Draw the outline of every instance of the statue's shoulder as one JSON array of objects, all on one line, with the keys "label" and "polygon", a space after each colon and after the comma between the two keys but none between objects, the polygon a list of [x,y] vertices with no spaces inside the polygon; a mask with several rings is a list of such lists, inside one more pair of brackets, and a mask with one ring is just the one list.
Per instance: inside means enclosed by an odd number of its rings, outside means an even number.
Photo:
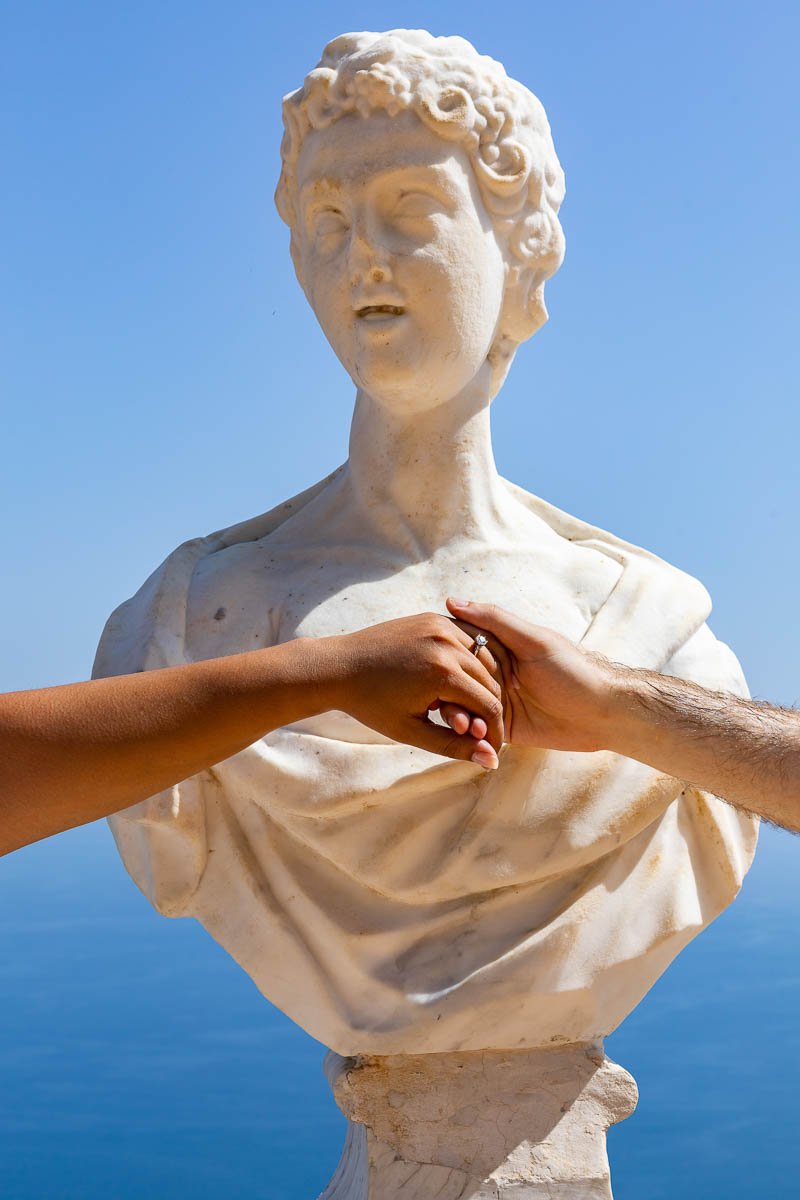
[{"label": "statue's shoulder", "polygon": [[[339,475],[341,467],[323,480],[261,515],[184,543],[175,549],[148,578],[136,594],[117,608],[108,619],[98,647],[93,673],[97,677],[130,673],[183,663],[193,656],[187,654],[187,623],[200,614],[212,595],[220,597],[220,587],[227,580],[237,580],[240,588],[265,557],[265,539],[310,502]],[[224,604],[224,599],[217,604],[214,615]]]},{"label": "statue's shoulder", "polygon": [[674,656],[699,634],[698,651],[703,658],[711,645],[701,631],[711,610],[711,597],[700,581],[651,552],[569,514],[512,484],[508,484],[516,499],[530,509],[556,533],[574,545],[592,549],[618,562],[620,569],[617,580],[604,602],[596,611],[582,642],[585,648],[595,650],[616,661],[635,666],[663,669]]},{"label": "statue's shoulder", "polygon": [[631,568],[642,578],[649,577],[655,585],[659,582],[684,590],[709,607],[710,603],[706,590],[698,580],[646,549],[626,541],[612,533],[568,513],[512,483],[504,481],[517,501],[526,507],[549,526],[552,531],[572,544],[589,547],[617,561],[624,570]]}]

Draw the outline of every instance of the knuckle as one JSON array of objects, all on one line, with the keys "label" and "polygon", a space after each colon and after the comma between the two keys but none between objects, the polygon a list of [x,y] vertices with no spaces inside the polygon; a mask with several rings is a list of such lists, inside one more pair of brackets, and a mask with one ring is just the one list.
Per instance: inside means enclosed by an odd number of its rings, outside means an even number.
[{"label": "knuckle", "polygon": [[463,685],[463,676],[459,668],[453,666],[449,660],[443,670],[443,680],[445,684],[453,693],[456,698],[462,694],[464,690]]},{"label": "knuckle", "polygon": [[444,677],[450,682],[450,677],[454,674],[451,656],[444,647],[438,647],[434,650],[433,657],[433,665],[440,675]]},{"label": "knuckle", "polygon": [[431,629],[441,633],[449,630],[451,623],[450,619],[443,616],[442,614],[428,611],[424,615],[426,621]]}]

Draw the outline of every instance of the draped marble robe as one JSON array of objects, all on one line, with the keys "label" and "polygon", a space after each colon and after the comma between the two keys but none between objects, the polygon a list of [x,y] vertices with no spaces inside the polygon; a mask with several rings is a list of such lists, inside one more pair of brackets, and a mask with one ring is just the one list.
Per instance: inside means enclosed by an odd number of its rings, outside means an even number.
[{"label": "draped marble robe", "polygon": [[[397,744],[344,716],[333,725],[315,718],[275,731],[219,765],[110,819],[127,871],[161,914],[196,917],[250,975],[263,994],[317,1039],[344,1055],[413,1053],[541,1046],[602,1038],[618,1025],[682,948],[734,899],[754,854],[758,822],[698,789],[610,752],[581,754],[505,746],[496,773]],[[514,495],[560,536],[614,559],[621,569],[616,584],[584,633],[581,644],[618,662],[647,667],[741,695],[748,693],[736,658],[705,626],[711,600],[698,582],[646,552],[579,521],[508,483]],[[187,592],[198,562],[222,549],[267,537],[325,488],[328,479],[268,514],[181,546],[109,620],[97,654],[96,677],[186,663]]]}]

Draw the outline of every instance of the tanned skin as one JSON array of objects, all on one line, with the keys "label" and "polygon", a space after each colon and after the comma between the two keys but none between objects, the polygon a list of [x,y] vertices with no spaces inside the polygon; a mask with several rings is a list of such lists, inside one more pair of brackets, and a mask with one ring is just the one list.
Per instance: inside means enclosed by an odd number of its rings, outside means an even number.
[{"label": "tanned skin", "polygon": [[[800,713],[743,699],[650,671],[630,669],[584,651],[552,630],[530,624],[497,607],[450,599],[447,604],[457,623],[433,613],[387,622],[353,634],[321,639],[300,639],[270,649],[151,672],[0,696],[0,854],[128,807],[236,753],[272,729],[332,709],[341,710],[395,740],[494,770],[501,742],[572,751],[613,750],[718,795],[732,805],[800,833]],[[489,647],[474,655],[474,636],[480,629],[493,636]],[[438,708],[451,730],[434,725],[427,714]],[[505,721],[499,677],[505,681]]]},{"label": "tanned skin", "polygon": [[[678,679],[645,670],[635,670],[609,662],[601,656],[581,650],[564,637],[548,629],[532,625],[495,606],[450,600],[447,607],[469,633],[479,629],[494,636],[489,648],[496,650],[506,680],[506,737],[511,743],[571,751],[611,750],[644,763],[719,796],[732,805],[794,832],[800,832],[800,713],[712,691]],[[467,713],[455,706],[445,706],[441,713],[456,731],[466,730]]]},{"label": "tanned skin", "polygon": [[[426,614],[383,623],[353,634],[317,639],[300,639],[264,650],[138,674],[0,695],[0,854],[126,808],[234,754],[277,727],[330,710],[340,710],[393,739],[452,758],[471,760],[486,769],[495,769],[504,734],[500,683],[470,648],[474,639],[442,615]],[[470,714],[459,734],[430,720],[428,712],[449,703]]]}]

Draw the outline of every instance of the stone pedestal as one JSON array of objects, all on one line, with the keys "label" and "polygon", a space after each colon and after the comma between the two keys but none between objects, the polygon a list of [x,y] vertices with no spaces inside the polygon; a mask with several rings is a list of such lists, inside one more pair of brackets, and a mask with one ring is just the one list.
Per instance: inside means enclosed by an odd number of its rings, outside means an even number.
[{"label": "stone pedestal", "polygon": [[632,1076],[605,1056],[601,1043],[578,1043],[545,1050],[496,1051],[347,1058],[328,1052],[324,1069],[338,1105],[350,1122],[339,1167],[320,1200],[610,1200],[612,1196],[605,1135],[609,1126],[628,1117],[635,1107],[638,1093]]}]

